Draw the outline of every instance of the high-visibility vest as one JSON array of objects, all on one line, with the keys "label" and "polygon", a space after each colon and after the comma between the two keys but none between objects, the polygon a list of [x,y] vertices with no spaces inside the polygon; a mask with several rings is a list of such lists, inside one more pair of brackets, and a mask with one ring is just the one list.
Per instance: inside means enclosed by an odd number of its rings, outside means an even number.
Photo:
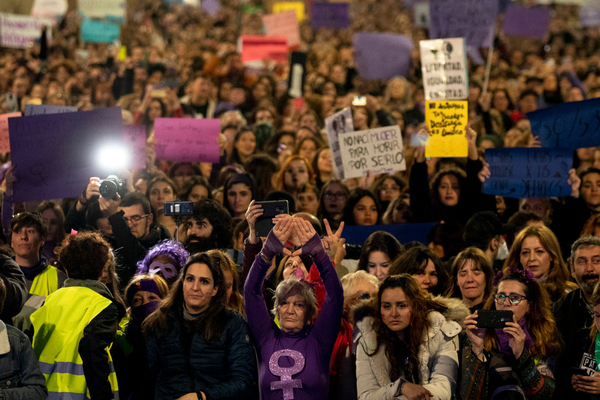
[{"label": "high-visibility vest", "polygon": [[[41,370],[45,377],[49,395],[48,400],[84,400],[90,398],[87,384],[85,379],[82,360],[79,354],[79,344],[84,334],[84,330],[94,318],[111,304],[110,300],[91,289],[78,286],[60,288],[54,293],[48,296],[45,304],[30,317],[34,327],[33,348],[38,358]],[[111,371],[108,378],[115,400],[119,400],[117,379],[109,349],[106,348]]]},{"label": "high-visibility vest", "polygon": [[58,290],[58,271],[54,266],[48,265],[45,269],[34,278],[31,288],[29,292],[31,294],[46,297],[52,293]]}]

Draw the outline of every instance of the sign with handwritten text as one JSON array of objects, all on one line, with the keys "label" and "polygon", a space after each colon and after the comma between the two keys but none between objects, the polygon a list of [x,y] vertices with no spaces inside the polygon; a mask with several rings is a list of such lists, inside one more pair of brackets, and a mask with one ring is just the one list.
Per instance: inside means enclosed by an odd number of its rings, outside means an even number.
[{"label": "sign with handwritten text", "polygon": [[396,125],[374,129],[339,134],[340,151],[342,158],[345,179],[360,177],[364,175],[369,171],[373,174],[379,174],[405,170],[406,164],[402,138],[400,127]]},{"label": "sign with handwritten text", "polygon": [[71,106],[67,106],[41,105],[27,104],[25,107],[25,111],[24,115],[27,116],[43,115],[48,114],[59,114],[64,113],[77,112],[77,107]]},{"label": "sign with handwritten text", "polygon": [[131,168],[146,168],[146,163],[145,155],[146,149],[146,134],[144,126],[131,125],[127,125],[123,127],[124,129],[124,141],[131,155]]},{"label": "sign with handwritten text", "polygon": [[504,149],[486,149],[485,158],[489,164],[490,178],[484,182],[484,193],[497,196],[516,198],[527,198],[531,197],[540,198],[571,195],[572,187],[568,184],[569,172],[573,163],[573,151],[565,149],[528,148],[508,148]]},{"label": "sign with handwritten text", "polygon": [[426,100],[462,100],[467,98],[468,94],[468,85],[467,62],[464,38],[452,38],[450,39],[428,40],[420,41],[420,48],[424,89],[425,91]]},{"label": "sign with handwritten text", "polygon": [[275,14],[271,14],[263,16],[263,24],[266,30],[267,35],[271,36],[284,37],[286,38],[288,47],[292,48],[296,48],[300,46],[301,42],[299,30],[299,26],[296,14],[293,10],[287,11]]},{"label": "sign with handwritten text", "polygon": [[22,112],[15,112],[13,113],[4,114],[0,115],[0,153],[6,153],[10,152],[9,133],[8,119],[14,117],[20,117]]},{"label": "sign with handwritten text", "polygon": [[184,162],[205,162],[218,163],[220,150],[217,141],[220,131],[220,119],[214,119],[169,118],[157,118],[155,122],[156,152],[159,159]]},{"label": "sign with handwritten text", "polygon": [[576,102],[564,103],[526,114],[530,121],[533,134],[538,136],[543,147],[553,147],[573,149],[600,146],[600,99],[593,99]]},{"label": "sign with handwritten text", "polygon": [[340,150],[339,135],[342,134],[354,131],[351,109],[348,107],[340,111],[325,119],[325,123],[326,127],[329,145],[333,161],[334,171],[337,178],[342,180],[345,179],[343,162]]},{"label": "sign with handwritten text", "polygon": [[0,47],[19,48],[27,48],[33,45],[35,41],[40,39],[42,26],[48,27],[47,34],[47,39],[51,42],[52,20],[30,16],[10,14],[4,14],[0,13]]},{"label": "sign with handwritten text", "polygon": [[426,101],[426,108],[425,117],[429,132],[429,139],[426,146],[426,157],[467,157],[468,153],[468,145],[465,134],[465,128],[468,122],[468,101]]}]

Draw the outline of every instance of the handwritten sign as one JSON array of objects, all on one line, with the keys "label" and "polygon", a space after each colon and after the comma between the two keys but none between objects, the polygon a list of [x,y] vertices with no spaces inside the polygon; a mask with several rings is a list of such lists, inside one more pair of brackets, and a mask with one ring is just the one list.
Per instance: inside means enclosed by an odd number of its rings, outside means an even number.
[{"label": "handwritten sign", "polygon": [[239,40],[241,45],[242,62],[245,64],[263,62],[265,58],[283,64],[287,64],[288,60],[288,50],[287,39],[284,37],[258,36],[242,36]]},{"label": "handwritten sign", "polygon": [[77,112],[77,107],[69,106],[63,106],[43,105],[27,104],[25,107],[25,111],[24,115],[27,116],[43,115],[50,114],[59,114],[64,113]]},{"label": "handwritten sign", "polygon": [[66,13],[68,6],[67,0],[34,0],[31,15],[35,17],[47,18],[55,21]]},{"label": "handwritten sign", "polygon": [[346,28],[350,26],[349,7],[349,3],[314,2],[312,6],[312,12],[311,16],[312,28],[315,29],[324,28],[337,30]]},{"label": "handwritten sign", "polygon": [[159,118],[155,120],[155,126],[156,148],[157,158],[162,159],[185,162],[204,162],[219,163],[219,148],[217,141],[220,131],[220,119],[214,119],[170,118]]},{"label": "handwritten sign", "polygon": [[354,56],[359,74],[362,78],[377,80],[386,80],[396,76],[406,76],[411,64],[411,53],[414,47],[412,38],[404,35],[385,33],[376,33],[360,32],[353,35],[354,52]]},{"label": "handwritten sign", "polygon": [[543,147],[555,147],[572,149],[592,147],[600,145],[600,99],[593,99],[577,102],[565,103],[526,114],[530,121],[533,134],[538,136]]},{"label": "handwritten sign", "polygon": [[120,35],[120,25],[116,24],[93,20],[85,17],[81,25],[81,37],[84,42],[93,43],[112,43],[118,40]]},{"label": "handwritten sign", "polygon": [[292,1],[288,2],[278,2],[273,4],[273,14],[274,14],[291,10],[295,11],[296,13],[297,20],[300,22],[304,21],[305,17],[305,5],[303,1]]},{"label": "handwritten sign", "polygon": [[485,158],[489,164],[490,176],[484,183],[484,193],[506,197],[519,198],[526,198],[531,197],[540,198],[570,195],[572,189],[568,183],[569,173],[573,163],[573,154],[571,150],[563,149],[528,148],[510,148],[508,149],[486,149]]},{"label": "handwritten sign", "polygon": [[580,7],[579,12],[579,19],[581,27],[593,27],[600,26],[600,7],[597,4]]},{"label": "handwritten sign", "polygon": [[364,176],[369,171],[374,174],[379,174],[405,170],[406,164],[401,132],[398,125],[373,129],[339,134],[340,153],[341,151],[345,179]]},{"label": "handwritten sign", "polygon": [[339,141],[339,135],[346,133],[353,132],[354,130],[351,110],[349,107],[340,111],[325,119],[325,123],[326,127],[329,145],[331,150],[335,174],[337,178],[342,180],[345,179],[344,170]]},{"label": "handwritten sign", "polygon": [[120,17],[118,18],[124,19],[126,15],[126,4],[125,0],[78,0],[78,8],[80,13],[89,18],[103,18],[107,16]]},{"label": "handwritten sign", "polygon": [[423,78],[426,100],[459,100],[466,99],[468,95],[468,84],[467,63],[464,38],[455,38],[451,39],[445,39],[420,41],[420,48]]},{"label": "handwritten sign", "polygon": [[267,15],[263,16],[263,24],[265,27],[267,35],[279,37],[285,37],[287,40],[287,45],[291,48],[295,48],[299,47],[301,43],[298,20],[296,14],[292,9],[281,13]]},{"label": "handwritten sign", "polygon": [[14,200],[18,202],[73,197],[79,196],[88,183],[90,176],[97,176],[100,172],[97,165],[98,159],[98,151],[108,143],[123,143],[123,132],[121,111],[119,106],[91,111],[42,115],[9,119],[10,143],[12,163],[15,167],[17,180],[14,187]]},{"label": "handwritten sign", "polygon": [[512,36],[526,37],[541,40],[543,41],[548,32],[551,18],[551,13],[550,9],[542,7],[522,7],[515,4],[510,4],[506,12],[503,28],[505,35]]},{"label": "handwritten sign", "polygon": [[10,152],[9,133],[8,119],[15,117],[20,117],[22,113],[18,112],[11,113],[5,114],[0,115],[0,153],[6,153]]},{"label": "handwritten sign", "polygon": [[430,134],[426,147],[426,157],[467,157],[468,153],[468,144],[465,135],[465,130],[468,120],[468,101],[432,101],[426,103],[426,107],[425,118]]},{"label": "handwritten sign", "polygon": [[28,48],[37,40],[41,38],[41,30],[44,25],[48,27],[47,34],[48,41],[51,41],[52,22],[50,19],[46,19],[28,16],[11,14],[0,14],[0,47],[21,48]]},{"label": "handwritten sign", "polygon": [[127,125],[123,127],[124,129],[124,140],[125,144],[128,148],[131,155],[131,168],[146,168],[146,160],[145,156],[146,152],[146,134],[144,126]]}]

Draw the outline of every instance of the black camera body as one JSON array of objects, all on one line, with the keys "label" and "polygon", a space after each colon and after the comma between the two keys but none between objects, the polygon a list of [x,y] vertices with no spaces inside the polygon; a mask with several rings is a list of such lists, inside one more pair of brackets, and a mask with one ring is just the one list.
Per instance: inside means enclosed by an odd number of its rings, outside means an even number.
[{"label": "black camera body", "polygon": [[100,186],[99,191],[102,197],[109,199],[116,199],[117,192],[121,197],[125,195],[125,187],[123,182],[115,175],[109,175],[107,178],[100,181]]}]

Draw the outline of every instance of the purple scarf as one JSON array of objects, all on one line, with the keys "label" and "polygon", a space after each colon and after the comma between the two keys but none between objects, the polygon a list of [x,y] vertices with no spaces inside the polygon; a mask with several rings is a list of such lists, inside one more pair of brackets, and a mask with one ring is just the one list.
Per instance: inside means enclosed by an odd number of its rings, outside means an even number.
[{"label": "purple scarf", "polygon": [[[510,335],[503,331],[503,329],[495,329],[496,335],[498,339],[498,344],[500,352],[507,355],[512,355],[513,352],[509,344]],[[526,350],[530,349],[534,344],[532,339],[526,327],[526,320],[527,319],[523,318],[517,322],[521,328],[524,332],[526,337],[525,339],[524,348]]]}]

